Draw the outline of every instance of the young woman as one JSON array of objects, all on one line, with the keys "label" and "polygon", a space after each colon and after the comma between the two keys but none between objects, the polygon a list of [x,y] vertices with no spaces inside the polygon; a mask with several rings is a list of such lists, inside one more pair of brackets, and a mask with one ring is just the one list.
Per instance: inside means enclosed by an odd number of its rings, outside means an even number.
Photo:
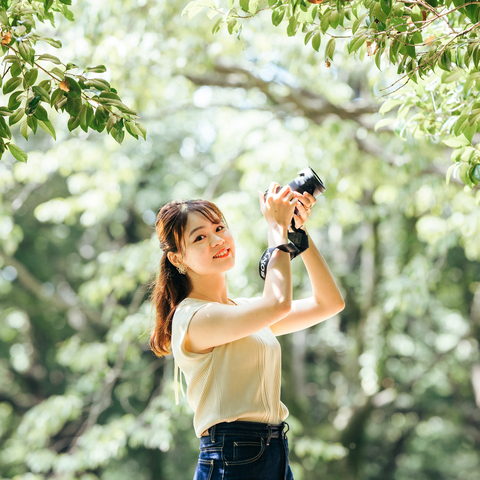
[{"label": "young woman", "polygon": [[[292,301],[290,254],[276,249],[269,261],[262,298],[230,300],[227,293],[226,274],[235,264],[235,243],[221,212],[213,203],[201,200],[171,202],[163,207],[158,215],[156,228],[163,253],[159,276],[152,295],[157,310],[155,326],[151,335],[150,346],[158,357],[174,352],[176,379],[177,363],[187,380],[187,399],[194,412],[194,429],[200,439],[200,453],[194,480],[293,480],[288,458],[289,449],[286,433],[288,410],[280,400],[281,374],[281,351],[277,336],[305,329],[336,314],[344,308],[344,302],[326,263],[310,238],[310,246],[302,255],[312,285],[313,297]],[[296,207],[295,223],[297,227],[303,226],[309,217],[316,198],[306,193],[302,195],[272,182],[266,199],[259,191],[260,207],[268,226],[268,245],[274,247],[288,243],[288,229]]]}]

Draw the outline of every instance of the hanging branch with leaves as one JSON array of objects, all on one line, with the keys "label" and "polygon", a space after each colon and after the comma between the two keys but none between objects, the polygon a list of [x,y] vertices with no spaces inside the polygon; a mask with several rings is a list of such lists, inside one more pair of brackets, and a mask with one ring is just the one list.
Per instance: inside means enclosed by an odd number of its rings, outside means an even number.
[{"label": "hanging branch with leaves", "polygon": [[119,144],[123,141],[126,131],[135,138],[146,137],[146,130],[139,122],[137,113],[124,104],[116,91],[106,80],[89,76],[95,73],[104,73],[107,69],[102,65],[85,68],[82,73],[72,73],[80,67],[71,62],[64,64],[58,57],[45,53],[37,53],[37,42],[45,42],[56,48],[61,48],[61,42],[55,39],[46,37],[37,32],[35,18],[41,22],[50,21],[53,26],[55,14],[60,14],[71,21],[75,20],[72,12],[68,7],[72,0],[0,0],[0,18],[2,62],[4,66],[0,76],[0,81],[6,105],[0,106],[0,157],[8,149],[17,160],[25,162],[28,156],[21,148],[11,142],[12,136],[11,127],[19,123],[22,136],[27,140],[31,133],[35,134],[39,126],[56,140],[56,133],[48,112],[53,108],[58,112],[66,112],[70,115],[67,128],[72,131],[79,127],[86,132],[90,129],[100,132],[107,131]]},{"label": "hanging branch with leaves", "polygon": [[391,101],[381,110],[384,114],[396,107],[397,118],[380,120],[379,127],[393,122],[393,129],[402,139],[409,133],[415,136],[430,136],[453,148],[452,158],[454,162],[447,175],[447,182],[452,174],[457,174],[468,187],[473,188],[480,183],[480,150],[473,137],[480,129],[480,37],[478,31],[480,24],[480,2],[457,0],[219,0],[194,0],[185,7],[184,13],[191,18],[206,8],[214,24],[212,30],[215,35],[224,24],[229,32],[240,37],[243,26],[255,16],[270,15],[272,24],[278,28],[286,27],[286,34],[291,37],[303,32],[305,45],[311,44],[314,50],[322,55],[326,67],[331,67],[336,51],[342,44],[349,54],[364,60],[365,56],[372,58],[379,70],[388,65],[396,65],[399,78],[388,90]]}]

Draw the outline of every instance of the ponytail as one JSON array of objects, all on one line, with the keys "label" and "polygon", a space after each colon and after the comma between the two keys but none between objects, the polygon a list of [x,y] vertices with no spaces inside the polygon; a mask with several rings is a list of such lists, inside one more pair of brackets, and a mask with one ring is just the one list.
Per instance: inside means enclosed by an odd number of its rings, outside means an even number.
[{"label": "ponytail", "polygon": [[171,341],[172,321],[176,308],[191,292],[192,287],[190,280],[187,275],[180,274],[177,269],[168,259],[166,251],[162,257],[160,265],[160,271],[158,279],[153,285],[153,291],[150,298],[156,309],[156,319],[154,328],[151,333],[150,342],[150,346],[153,352],[159,357],[167,355],[171,353]]}]

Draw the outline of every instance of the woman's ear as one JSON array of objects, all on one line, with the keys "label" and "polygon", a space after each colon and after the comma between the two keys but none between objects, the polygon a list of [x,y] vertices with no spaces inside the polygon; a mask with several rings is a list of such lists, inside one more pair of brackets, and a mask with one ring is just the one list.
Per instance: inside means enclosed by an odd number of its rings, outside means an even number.
[{"label": "woman's ear", "polygon": [[168,252],[167,255],[168,260],[176,267],[180,266],[182,263],[182,258],[180,253]]}]

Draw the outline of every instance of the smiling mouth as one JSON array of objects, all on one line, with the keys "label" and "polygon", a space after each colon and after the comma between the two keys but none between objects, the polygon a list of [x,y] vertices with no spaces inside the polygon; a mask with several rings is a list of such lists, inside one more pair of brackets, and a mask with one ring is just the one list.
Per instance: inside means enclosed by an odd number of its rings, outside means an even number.
[{"label": "smiling mouth", "polygon": [[221,258],[229,255],[230,249],[228,248],[223,250],[213,257],[214,258]]}]

